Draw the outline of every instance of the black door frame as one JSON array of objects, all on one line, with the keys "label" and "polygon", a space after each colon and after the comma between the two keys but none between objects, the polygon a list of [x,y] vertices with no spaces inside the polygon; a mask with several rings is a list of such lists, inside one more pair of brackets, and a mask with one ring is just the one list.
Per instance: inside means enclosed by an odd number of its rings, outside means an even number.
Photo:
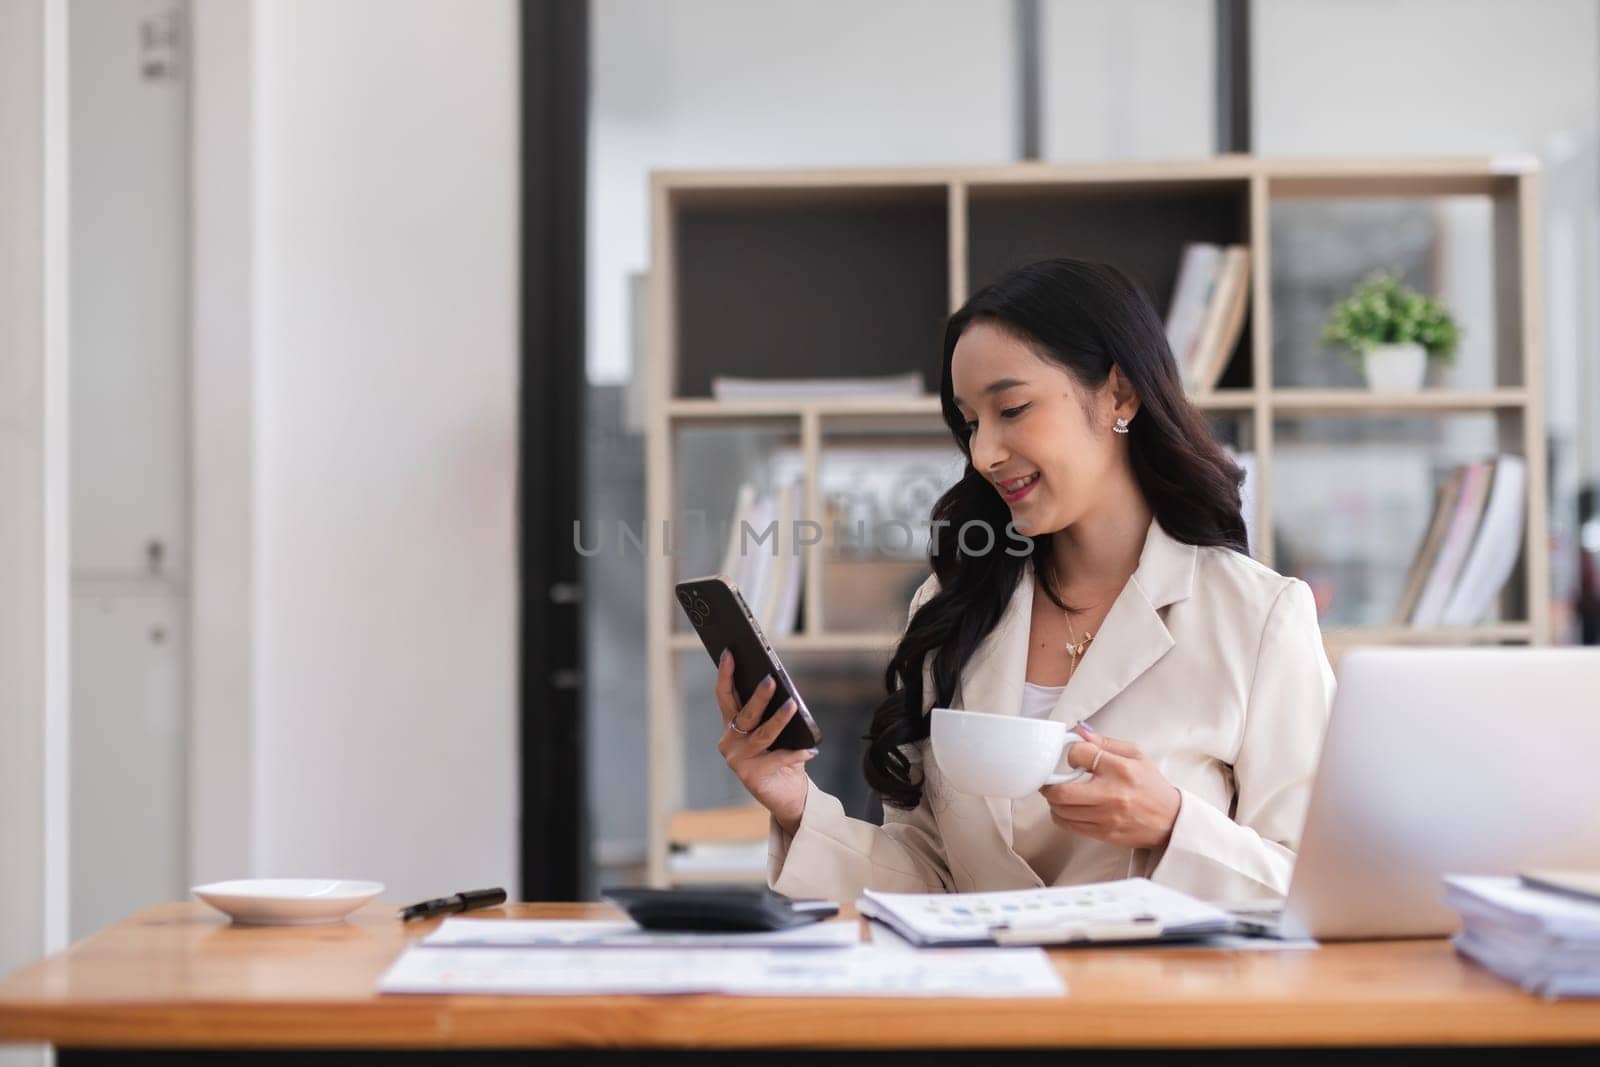
[{"label": "black door frame", "polygon": [[1251,70],[1252,40],[1250,0],[1215,0],[1215,82],[1216,150],[1219,154],[1236,153],[1249,154],[1252,150]]},{"label": "black door frame", "polygon": [[585,255],[589,40],[588,0],[523,0],[520,25],[521,159],[519,463],[520,827],[520,897],[528,901],[578,900],[587,860],[581,641],[582,597],[571,525],[579,517],[585,348]]}]

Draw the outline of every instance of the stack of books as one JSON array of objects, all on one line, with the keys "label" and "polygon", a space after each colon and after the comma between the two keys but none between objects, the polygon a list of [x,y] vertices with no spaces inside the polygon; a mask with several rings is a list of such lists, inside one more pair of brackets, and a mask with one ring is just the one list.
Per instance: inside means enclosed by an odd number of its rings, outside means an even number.
[{"label": "stack of books", "polygon": [[1250,256],[1248,247],[1240,245],[1223,246],[1199,242],[1185,244],[1165,324],[1168,341],[1187,392],[1195,394],[1211,391],[1220,380],[1239,341],[1249,297]]},{"label": "stack of books", "polygon": [[1453,941],[1459,952],[1528,991],[1548,997],[1600,997],[1600,872],[1529,872],[1519,877],[1447,876],[1446,902],[1463,916],[1463,930]]},{"label": "stack of books", "polygon": [[798,629],[806,558],[798,541],[799,522],[804,519],[804,484],[796,478],[764,492],[747,483],[740,487],[719,572],[733,580],[764,633],[771,637],[793,635]]},{"label": "stack of books", "polygon": [[1517,558],[1522,543],[1526,508],[1526,465],[1518,455],[1500,455],[1491,460],[1458,465],[1437,487],[1433,514],[1412,565],[1395,616],[1395,623],[1422,627],[1465,627],[1477,624],[1488,615]]}]

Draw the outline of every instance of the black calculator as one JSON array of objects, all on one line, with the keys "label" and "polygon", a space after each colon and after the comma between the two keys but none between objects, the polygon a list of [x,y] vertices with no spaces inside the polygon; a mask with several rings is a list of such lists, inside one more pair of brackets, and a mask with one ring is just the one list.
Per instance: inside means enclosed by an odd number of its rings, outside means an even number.
[{"label": "black calculator", "polygon": [[671,931],[773,931],[804,925],[832,917],[838,913],[838,903],[823,900],[793,899],[763,887],[733,886],[700,886],[668,889],[622,888],[603,890],[600,896],[620,907],[643,929]]}]

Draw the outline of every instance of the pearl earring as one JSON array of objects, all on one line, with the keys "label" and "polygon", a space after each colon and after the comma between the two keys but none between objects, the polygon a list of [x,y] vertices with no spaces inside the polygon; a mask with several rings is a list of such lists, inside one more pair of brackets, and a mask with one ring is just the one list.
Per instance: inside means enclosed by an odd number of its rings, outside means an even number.
[{"label": "pearl earring", "polygon": [[1118,417],[1113,428],[1113,432],[1119,434],[1129,434],[1128,421],[1125,417]]}]

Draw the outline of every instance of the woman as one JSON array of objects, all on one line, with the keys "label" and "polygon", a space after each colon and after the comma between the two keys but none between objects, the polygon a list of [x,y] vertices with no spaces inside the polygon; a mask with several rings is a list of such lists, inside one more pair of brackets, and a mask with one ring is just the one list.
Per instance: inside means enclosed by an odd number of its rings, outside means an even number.
[{"label": "woman", "polygon": [[[793,712],[792,703],[757,727],[772,689],[765,685],[741,708],[732,691],[730,657],[720,665],[717,693],[726,726],[718,745],[728,765],[772,816],[769,881],[781,893],[853,900],[863,888],[908,892],[1001,890],[1145,876],[1203,898],[1232,902],[1281,896],[1287,891],[1333,687],[1309,589],[1249,559],[1240,507],[1240,473],[1185,395],[1159,319],[1134,284],[1112,267],[1060,258],[1017,269],[974,295],[946,326],[941,382],[943,417],[969,461],[962,478],[934,507],[933,574],[912,599],[910,621],[886,672],[890,694],[873,717],[864,770],[886,805],[882,827],[846,817],[838,801],[809,782],[803,752],[765,750]],[[1089,741],[1071,746],[1066,759],[1092,776],[1014,801],[963,795],[946,786],[930,753],[928,711],[933,705],[1050,718],[1075,726]],[[996,532],[992,550],[978,527],[954,536],[974,521]]]}]

